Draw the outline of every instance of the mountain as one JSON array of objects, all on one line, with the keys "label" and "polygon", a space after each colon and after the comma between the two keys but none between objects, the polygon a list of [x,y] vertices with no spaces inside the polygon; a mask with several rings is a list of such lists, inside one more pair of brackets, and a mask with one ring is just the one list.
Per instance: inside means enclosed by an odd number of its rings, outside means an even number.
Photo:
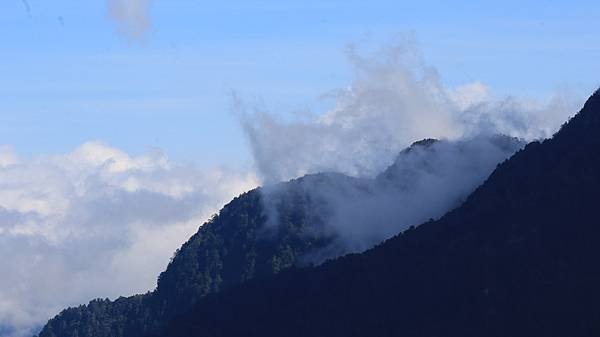
[{"label": "mountain", "polygon": [[[159,276],[156,291],[116,300],[101,299],[93,300],[87,305],[66,309],[47,323],[38,337],[135,337],[159,331],[165,323],[188,310],[208,295],[228,289],[254,278],[261,279],[290,268],[322,263],[326,259],[352,252],[362,251],[412,225],[436,217],[457,206],[489,175],[498,163],[511,155],[525,144],[520,140],[499,136],[475,138],[456,142],[427,140],[416,143],[401,153],[390,167],[374,179],[355,178],[333,173],[312,174],[292,181],[250,191],[234,199],[197,231],[175,254],[167,269]],[[387,222],[391,218],[399,220],[391,225]],[[435,193],[429,191],[433,186]]]},{"label": "mountain", "polygon": [[313,268],[291,269],[276,276],[251,280],[239,286],[206,297],[170,323],[160,336],[457,336],[600,336],[600,214],[598,209],[600,185],[600,92],[596,92],[586,103],[581,111],[548,140],[531,143],[497,168],[485,182],[459,207],[436,221],[430,221],[405,231],[364,253],[345,256]]}]

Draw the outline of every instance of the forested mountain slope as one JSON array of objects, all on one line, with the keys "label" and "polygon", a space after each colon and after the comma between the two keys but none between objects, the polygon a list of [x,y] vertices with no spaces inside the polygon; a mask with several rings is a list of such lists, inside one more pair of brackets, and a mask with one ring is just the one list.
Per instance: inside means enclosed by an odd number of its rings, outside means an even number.
[{"label": "forested mountain slope", "polygon": [[100,299],[78,307],[65,310],[47,323],[40,333],[39,337],[136,337],[161,330],[164,324],[189,309],[207,295],[238,285],[253,278],[261,278],[276,274],[288,268],[320,263],[327,259],[351,252],[362,251],[412,225],[436,217],[457,206],[487,177],[497,164],[523,146],[523,141],[501,136],[482,137],[456,142],[428,140],[416,143],[401,153],[390,167],[374,179],[356,178],[334,173],[323,173],[306,176],[292,181],[250,191],[234,199],[209,221],[176,252],[166,271],[161,274],[155,291],[113,301]]},{"label": "forested mountain slope", "polygon": [[600,213],[600,92],[596,92],[587,102],[581,112],[569,121],[551,140],[531,143],[497,168],[485,183],[472,194],[462,206],[436,221],[431,221],[409,230],[362,254],[349,255],[313,268],[289,270],[273,277],[252,280],[240,286],[203,298],[193,309],[173,320],[160,336],[461,336],[600,336]]}]

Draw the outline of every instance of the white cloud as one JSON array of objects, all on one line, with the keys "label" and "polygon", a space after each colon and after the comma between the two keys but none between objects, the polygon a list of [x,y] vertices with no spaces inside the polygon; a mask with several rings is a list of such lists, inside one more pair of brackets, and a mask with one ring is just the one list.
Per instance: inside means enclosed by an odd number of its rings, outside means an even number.
[{"label": "white cloud", "polygon": [[259,108],[248,108],[241,99],[236,98],[235,107],[240,113],[256,164],[262,178],[268,182],[284,180],[315,172],[328,171],[342,172],[355,176],[372,176],[390,164],[397,153],[413,142],[425,138],[437,138],[454,140],[484,134],[500,133],[529,140],[548,137],[571,115],[577,110],[577,104],[563,95],[556,95],[543,103],[532,99],[515,97],[496,97],[491,89],[478,81],[455,87],[445,86],[436,69],[426,64],[413,42],[407,41],[391,47],[385,47],[370,56],[364,56],[352,47],[349,52],[349,59],[354,69],[355,77],[350,86],[330,94],[335,106],[329,111],[310,120],[283,121],[274,114]]},{"label": "white cloud", "polygon": [[0,146],[0,167],[3,168],[18,163],[19,160],[13,148],[9,146]]},{"label": "white cloud", "polygon": [[158,152],[139,156],[133,156],[98,142],[88,142],[68,154],[22,159],[10,147],[0,147],[0,257],[0,268],[5,271],[0,281],[0,336],[26,336],[32,327],[38,326],[66,306],[84,303],[95,297],[112,297],[143,292],[153,289],[158,274],[165,268],[172,253],[213,213],[234,196],[257,185],[255,176],[223,169],[202,170],[190,165],[180,165],[170,162],[164,154]]},{"label": "white cloud", "polygon": [[456,87],[456,88],[448,90],[448,95],[450,100],[456,104],[457,108],[463,111],[470,108],[486,103],[492,99],[492,95],[490,89],[485,85],[478,81],[470,83]]}]

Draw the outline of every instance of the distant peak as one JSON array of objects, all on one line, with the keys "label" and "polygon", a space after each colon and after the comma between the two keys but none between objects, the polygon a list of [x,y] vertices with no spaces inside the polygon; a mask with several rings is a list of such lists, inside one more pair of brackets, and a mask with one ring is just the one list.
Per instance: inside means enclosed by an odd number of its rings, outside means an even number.
[{"label": "distant peak", "polygon": [[426,147],[431,145],[437,142],[439,140],[431,138],[427,138],[415,142],[410,146],[411,148],[417,146],[422,146]]},{"label": "distant peak", "polygon": [[408,153],[415,149],[422,148],[426,149],[428,148],[439,141],[438,139],[429,138],[425,138],[425,139],[420,140],[413,143],[407,148],[402,151],[401,154],[404,153]]}]

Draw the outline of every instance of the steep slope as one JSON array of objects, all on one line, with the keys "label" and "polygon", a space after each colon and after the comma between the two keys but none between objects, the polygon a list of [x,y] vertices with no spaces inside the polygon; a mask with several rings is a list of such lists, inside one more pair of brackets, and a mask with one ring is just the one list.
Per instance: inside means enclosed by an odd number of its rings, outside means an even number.
[{"label": "steep slope", "polygon": [[205,298],[190,311],[170,323],[161,336],[524,336],[600,336],[600,330],[600,244],[600,219],[598,211],[600,184],[600,92],[595,92],[580,112],[550,140],[531,144],[498,167],[485,183],[472,194],[462,206],[441,218],[408,230],[366,253],[347,256],[314,268],[287,271],[275,277],[250,281],[243,285]]},{"label": "steep slope", "polygon": [[[39,337],[134,337],[159,330],[164,323],[190,308],[205,296],[237,285],[253,278],[264,278],[291,267],[317,263],[350,252],[362,251],[406,228],[429,218],[436,217],[457,206],[489,175],[498,162],[508,157],[524,145],[521,141],[506,137],[495,136],[477,138],[456,142],[430,140],[416,143],[401,153],[393,164],[376,179],[360,179],[333,173],[309,175],[289,182],[250,191],[233,200],[209,221],[176,252],[166,271],[159,276],[157,289],[152,293],[114,300],[95,300],[84,306],[67,309],[49,322],[40,333]],[[391,218],[400,220],[392,226],[385,221]],[[366,227],[363,218],[373,219]],[[375,219],[375,214],[385,214],[381,219]],[[429,190],[432,186],[436,189],[433,196]],[[353,230],[342,227],[351,224]],[[403,202],[402,207],[398,207],[397,202]]]},{"label": "steep slope", "polygon": [[[262,206],[260,189],[255,189],[234,199],[209,221],[176,252],[167,270],[159,276],[157,289],[151,293],[115,300],[94,300],[87,305],[65,310],[46,325],[38,336],[46,336],[92,336],[96,337],[139,336],[160,326],[161,322],[189,307],[203,296],[256,276],[274,274],[297,263],[298,258],[312,249],[327,244],[329,238],[318,230],[320,220],[307,210],[311,202],[308,195],[297,193],[288,193],[281,196],[285,205],[295,205],[295,208],[279,208],[279,214],[284,224],[274,233],[264,231],[266,219]],[[306,230],[309,223],[312,230]]]}]

